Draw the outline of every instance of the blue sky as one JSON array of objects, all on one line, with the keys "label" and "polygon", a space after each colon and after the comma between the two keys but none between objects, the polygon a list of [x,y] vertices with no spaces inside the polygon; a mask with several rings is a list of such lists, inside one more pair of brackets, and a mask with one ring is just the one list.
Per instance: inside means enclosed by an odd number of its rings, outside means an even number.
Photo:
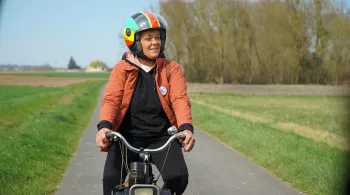
[{"label": "blue sky", "polygon": [[[120,59],[122,54],[126,51],[126,47],[120,44],[119,36],[121,35],[123,26],[128,17],[137,12],[147,10],[152,6],[157,10],[158,0],[54,0],[5,0],[0,26],[0,64],[35,65],[41,65],[47,63],[54,67],[67,67],[68,60],[72,55],[80,67],[85,67],[92,61],[96,59],[104,61],[109,67],[113,67]],[[348,7],[350,0],[345,0]]]},{"label": "blue sky", "polygon": [[0,64],[35,65],[40,65],[47,63],[54,67],[66,67],[70,56],[73,56],[79,66],[86,67],[91,61],[96,59],[104,61],[109,67],[113,67],[121,57],[126,48],[121,46],[119,37],[122,32],[123,26],[128,17],[137,12],[146,10],[150,11],[151,6],[157,9],[158,0],[58,0],[5,0],[0,25]]}]

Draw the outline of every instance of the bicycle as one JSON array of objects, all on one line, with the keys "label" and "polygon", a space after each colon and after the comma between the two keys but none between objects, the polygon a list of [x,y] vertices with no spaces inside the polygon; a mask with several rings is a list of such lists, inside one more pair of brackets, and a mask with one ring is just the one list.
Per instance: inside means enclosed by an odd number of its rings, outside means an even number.
[{"label": "bicycle", "polygon": [[[151,152],[158,152],[163,150],[174,140],[178,138],[185,138],[185,135],[181,133],[177,133],[177,129],[174,125],[168,129],[168,134],[171,136],[164,145],[160,147],[155,149],[141,148],[136,148],[130,145],[126,140],[120,133],[112,131],[107,132],[106,137],[115,141],[121,140],[127,147],[130,150],[136,153],[139,153],[139,161],[135,161],[130,163],[130,171],[126,178],[124,183],[116,186],[114,195],[171,195],[170,190],[164,187],[160,187],[156,184],[161,174],[162,168],[160,171],[158,178],[155,179],[152,168]],[[166,156],[164,162],[166,161],[167,155]]]}]

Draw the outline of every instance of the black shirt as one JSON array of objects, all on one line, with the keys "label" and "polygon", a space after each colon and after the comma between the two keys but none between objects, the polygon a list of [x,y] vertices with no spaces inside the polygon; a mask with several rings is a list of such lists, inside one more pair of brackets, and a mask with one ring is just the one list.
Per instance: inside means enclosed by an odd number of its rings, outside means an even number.
[{"label": "black shirt", "polygon": [[141,140],[146,140],[150,141],[168,137],[167,129],[171,126],[171,124],[166,115],[163,109],[155,87],[156,87],[155,80],[155,68],[148,72],[145,71],[141,68],[139,68],[138,76],[133,94],[129,107],[121,124],[119,130],[122,135],[128,139]]}]

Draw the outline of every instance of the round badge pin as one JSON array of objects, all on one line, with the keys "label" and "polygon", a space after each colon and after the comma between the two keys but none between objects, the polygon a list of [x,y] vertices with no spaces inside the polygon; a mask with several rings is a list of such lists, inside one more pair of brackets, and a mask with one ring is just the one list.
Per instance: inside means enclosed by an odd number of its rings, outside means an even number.
[{"label": "round badge pin", "polygon": [[163,96],[166,95],[167,91],[167,89],[163,86],[161,86],[160,89],[160,91]]}]

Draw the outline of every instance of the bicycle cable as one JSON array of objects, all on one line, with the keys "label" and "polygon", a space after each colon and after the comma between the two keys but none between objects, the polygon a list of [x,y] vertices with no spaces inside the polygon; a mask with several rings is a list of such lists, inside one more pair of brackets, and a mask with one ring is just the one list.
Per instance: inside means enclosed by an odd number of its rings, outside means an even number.
[{"label": "bicycle cable", "polygon": [[158,180],[161,175],[161,173],[163,169],[168,155],[170,148],[172,144],[170,144],[167,152],[161,169],[159,172],[159,174],[156,180],[154,180],[154,184],[156,184]]},{"label": "bicycle cable", "polygon": [[125,166],[127,174],[128,175],[130,171],[129,172],[129,168],[127,162],[127,147],[125,150],[126,156],[126,160],[124,157],[124,148],[125,146],[123,142],[121,146],[120,140],[119,142],[118,140],[120,148],[122,157],[121,170],[120,169],[121,175],[120,180],[120,184],[124,183],[122,182],[123,178],[123,166],[125,162]]}]

